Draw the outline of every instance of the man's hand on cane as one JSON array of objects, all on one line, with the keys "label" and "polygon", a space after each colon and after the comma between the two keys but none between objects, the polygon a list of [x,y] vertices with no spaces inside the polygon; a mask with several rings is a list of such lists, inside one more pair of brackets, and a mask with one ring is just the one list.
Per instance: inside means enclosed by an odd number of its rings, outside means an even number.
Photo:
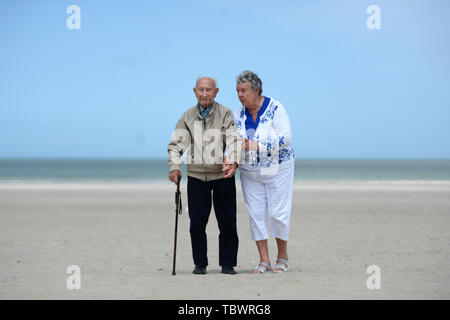
[{"label": "man's hand on cane", "polygon": [[176,184],[178,184],[178,175],[182,177],[182,172],[181,174],[180,170],[174,169],[176,170],[172,170],[169,174],[169,180],[175,183]]}]

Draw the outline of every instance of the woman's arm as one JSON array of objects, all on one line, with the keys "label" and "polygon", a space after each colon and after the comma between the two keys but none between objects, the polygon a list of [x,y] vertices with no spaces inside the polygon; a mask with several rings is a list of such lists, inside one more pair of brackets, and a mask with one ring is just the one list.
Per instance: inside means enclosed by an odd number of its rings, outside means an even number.
[{"label": "woman's arm", "polygon": [[275,112],[273,120],[273,126],[275,131],[278,136],[278,141],[280,149],[286,148],[291,145],[292,136],[291,131],[291,127],[289,118],[285,109],[283,105],[279,104],[277,109]]},{"label": "woman's arm", "polygon": [[259,150],[262,151],[267,150],[268,153],[276,149],[280,150],[287,147],[291,145],[292,136],[291,131],[290,121],[286,111],[282,104],[278,104],[276,109],[274,112],[274,116],[272,122],[272,126],[270,134],[267,135],[267,139],[259,142]]}]

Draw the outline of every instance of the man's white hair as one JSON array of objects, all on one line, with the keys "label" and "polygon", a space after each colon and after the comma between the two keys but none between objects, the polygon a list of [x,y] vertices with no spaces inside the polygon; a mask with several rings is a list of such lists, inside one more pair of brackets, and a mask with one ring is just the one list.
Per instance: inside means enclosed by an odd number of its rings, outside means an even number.
[{"label": "man's white hair", "polygon": [[216,89],[218,87],[218,83],[217,79],[207,76],[198,76],[195,83],[195,87],[197,87],[198,81],[205,78],[212,80]]}]

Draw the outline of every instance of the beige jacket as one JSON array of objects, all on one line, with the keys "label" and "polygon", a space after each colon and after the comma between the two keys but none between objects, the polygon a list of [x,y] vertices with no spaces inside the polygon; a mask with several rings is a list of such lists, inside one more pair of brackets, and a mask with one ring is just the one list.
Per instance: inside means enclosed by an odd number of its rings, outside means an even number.
[{"label": "beige jacket", "polygon": [[192,107],[185,112],[179,120],[172,135],[171,140],[168,146],[169,162],[169,172],[176,169],[180,170],[181,156],[187,151],[186,159],[188,176],[199,179],[203,181],[209,181],[224,178],[224,174],[222,168],[224,157],[224,152],[229,160],[236,162],[240,159],[240,155],[241,143],[237,142],[238,133],[236,128],[232,111],[228,108],[214,101],[205,121],[201,115],[199,105]]}]

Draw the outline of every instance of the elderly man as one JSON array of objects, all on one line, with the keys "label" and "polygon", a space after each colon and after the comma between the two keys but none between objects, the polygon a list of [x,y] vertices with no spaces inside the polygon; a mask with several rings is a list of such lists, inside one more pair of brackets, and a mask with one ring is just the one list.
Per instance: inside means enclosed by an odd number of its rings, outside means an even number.
[{"label": "elderly man", "polygon": [[170,142],[168,146],[169,160],[169,180],[177,184],[180,173],[181,156],[188,148],[187,164],[188,181],[187,185],[188,201],[188,208],[190,220],[190,231],[194,265],[193,274],[205,274],[208,263],[207,254],[207,242],[206,227],[213,203],[219,229],[219,264],[222,268],[222,273],[229,274],[236,274],[234,267],[237,261],[238,239],[236,221],[236,192],[234,175],[237,167],[237,160],[240,156],[237,143],[237,132],[232,111],[214,100],[219,90],[214,79],[207,77],[202,77],[197,80],[194,92],[199,103],[187,110],[178,121]]}]

